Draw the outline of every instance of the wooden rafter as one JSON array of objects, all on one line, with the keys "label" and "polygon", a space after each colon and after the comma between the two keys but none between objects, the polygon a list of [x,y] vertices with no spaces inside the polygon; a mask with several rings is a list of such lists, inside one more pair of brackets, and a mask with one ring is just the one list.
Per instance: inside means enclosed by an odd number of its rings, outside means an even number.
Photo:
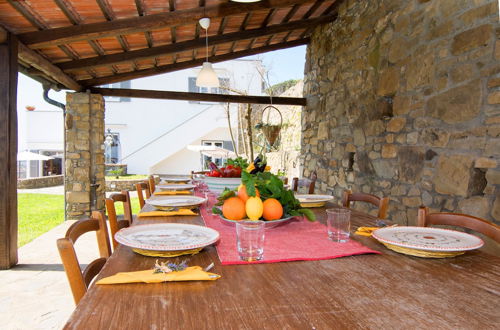
[{"label": "wooden rafter", "polygon": [[213,94],[202,93],[182,92],[151,90],[125,89],[92,88],[91,91],[105,96],[126,97],[160,99],[179,100],[209,102],[257,104],[295,105],[306,106],[306,98],[286,97],[253,96],[241,95]]},{"label": "wooden rafter", "polygon": [[72,89],[78,91],[82,89],[80,85],[60,69],[51,63],[40,55],[23,44],[19,42],[19,50],[18,57],[27,63],[44,73],[48,76],[56,80],[67,88]]},{"label": "wooden rafter", "polygon": [[310,0],[270,0],[252,3],[238,3],[232,2],[222,3],[218,5],[181,10],[177,10],[164,13],[109,21],[75,26],[63,27],[41,31],[29,32],[17,35],[21,41],[33,48],[38,48],[70,43],[85,40],[91,40],[104,37],[111,37],[159,29],[169,26],[187,25],[195,23],[202,17],[220,18],[225,16],[243,14],[251,11],[274,8],[288,7],[297,4],[310,2]]},{"label": "wooden rafter", "polygon": [[[158,66],[153,68],[118,74],[91,79],[84,80],[80,80],[79,83],[86,87],[96,86],[106,84],[124,81],[144,77],[165,73],[171,72],[194,67],[199,66],[206,60],[204,59],[197,59],[190,61],[186,61],[173,64]],[[306,44],[309,42],[309,38],[305,38],[284,43],[280,43],[254,48],[244,50],[226,54],[213,56],[209,59],[213,63],[221,62],[238,58],[257,54],[275,50],[294,47]]]},{"label": "wooden rafter", "polygon": [[[156,56],[177,53],[203,47],[206,40],[200,39],[181,42],[171,45],[157,46],[152,48],[107,55],[61,63],[57,65],[64,70],[69,70],[82,69],[102,65],[106,65],[129,61],[133,59],[151,58]],[[328,22],[334,20],[336,16],[323,16],[318,18],[305,20],[295,21],[283,24],[270,26],[266,28],[253,29],[208,37],[208,41],[210,46],[242,40],[258,38],[258,37],[272,35],[277,33],[306,28]]]}]

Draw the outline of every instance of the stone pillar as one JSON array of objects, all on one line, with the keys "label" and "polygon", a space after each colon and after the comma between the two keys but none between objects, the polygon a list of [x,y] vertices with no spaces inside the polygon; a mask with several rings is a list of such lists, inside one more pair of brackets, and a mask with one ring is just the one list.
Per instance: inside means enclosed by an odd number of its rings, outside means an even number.
[{"label": "stone pillar", "polygon": [[102,96],[98,94],[82,93],[68,93],[66,103],[65,134],[65,180],[66,202],[66,219],[77,219],[90,216],[91,210],[103,210],[105,194],[104,159],[104,101]]}]

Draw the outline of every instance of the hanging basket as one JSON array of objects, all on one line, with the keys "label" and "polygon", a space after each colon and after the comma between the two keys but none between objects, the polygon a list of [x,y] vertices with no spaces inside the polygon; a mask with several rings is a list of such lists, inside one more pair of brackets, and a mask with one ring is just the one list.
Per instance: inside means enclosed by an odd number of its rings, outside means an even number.
[{"label": "hanging basket", "polygon": [[273,147],[276,142],[277,141],[282,127],[283,121],[282,115],[280,111],[275,107],[271,105],[264,107],[262,114],[263,118],[266,110],[271,109],[273,109],[277,111],[280,116],[280,123],[275,125],[267,124],[263,124],[261,128],[270,146]]}]

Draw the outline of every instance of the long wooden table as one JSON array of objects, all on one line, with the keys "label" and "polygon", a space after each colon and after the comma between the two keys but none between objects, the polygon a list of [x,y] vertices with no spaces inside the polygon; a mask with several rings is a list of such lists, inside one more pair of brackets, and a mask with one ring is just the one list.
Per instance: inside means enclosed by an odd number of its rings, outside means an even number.
[{"label": "long wooden table", "polygon": [[[381,251],[380,255],[363,255],[318,261],[301,261],[264,264],[221,266],[215,249],[212,245],[197,255],[190,257],[189,264],[205,267],[214,261],[216,267],[210,271],[223,275],[218,281],[179,282],[93,286],[75,309],[65,328],[70,329],[330,329],[334,328],[481,329],[498,329],[500,322],[500,258],[478,250],[450,259],[426,259],[398,254],[387,249],[372,238],[353,235],[352,238],[371,248]],[[118,246],[97,278],[109,276],[121,271],[134,271],[152,268],[155,258],[138,255],[126,246]],[[184,217],[140,218],[135,223],[179,222],[204,225],[200,216]],[[373,216],[354,211],[352,217],[353,227],[373,224]],[[319,221],[325,222],[324,208],[315,209]]]}]

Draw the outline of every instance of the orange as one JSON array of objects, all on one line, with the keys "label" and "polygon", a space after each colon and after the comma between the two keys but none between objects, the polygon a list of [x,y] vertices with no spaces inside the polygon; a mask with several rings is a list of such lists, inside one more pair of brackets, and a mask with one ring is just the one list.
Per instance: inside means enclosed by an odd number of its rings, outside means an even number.
[{"label": "orange", "polygon": [[249,197],[245,205],[246,214],[250,220],[259,220],[263,213],[263,205],[262,200],[258,197]]},{"label": "orange", "polygon": [[223,215],[226,219],[233,220],[239,220],[243,219],[246,215],[245,206],[245,202],[239,198],[237,197],[231,197],[224,201],[222,208]]},{"label": "orange", "polygon": [[[243,184],[241,184],[238,188],[237,196],[245,202],[246,202],[250,196],[249,197],[247,193],[246,186]],[[256,189],[256,197],[260,197],[260,194],[257,188]]]},{"label": "orange", "polygon": [[281,219],[281,218],[283,214],[283,208],[279,201],[273,198],[269,198],[263,202],[263,218],[266,220],[274,220]]}]

